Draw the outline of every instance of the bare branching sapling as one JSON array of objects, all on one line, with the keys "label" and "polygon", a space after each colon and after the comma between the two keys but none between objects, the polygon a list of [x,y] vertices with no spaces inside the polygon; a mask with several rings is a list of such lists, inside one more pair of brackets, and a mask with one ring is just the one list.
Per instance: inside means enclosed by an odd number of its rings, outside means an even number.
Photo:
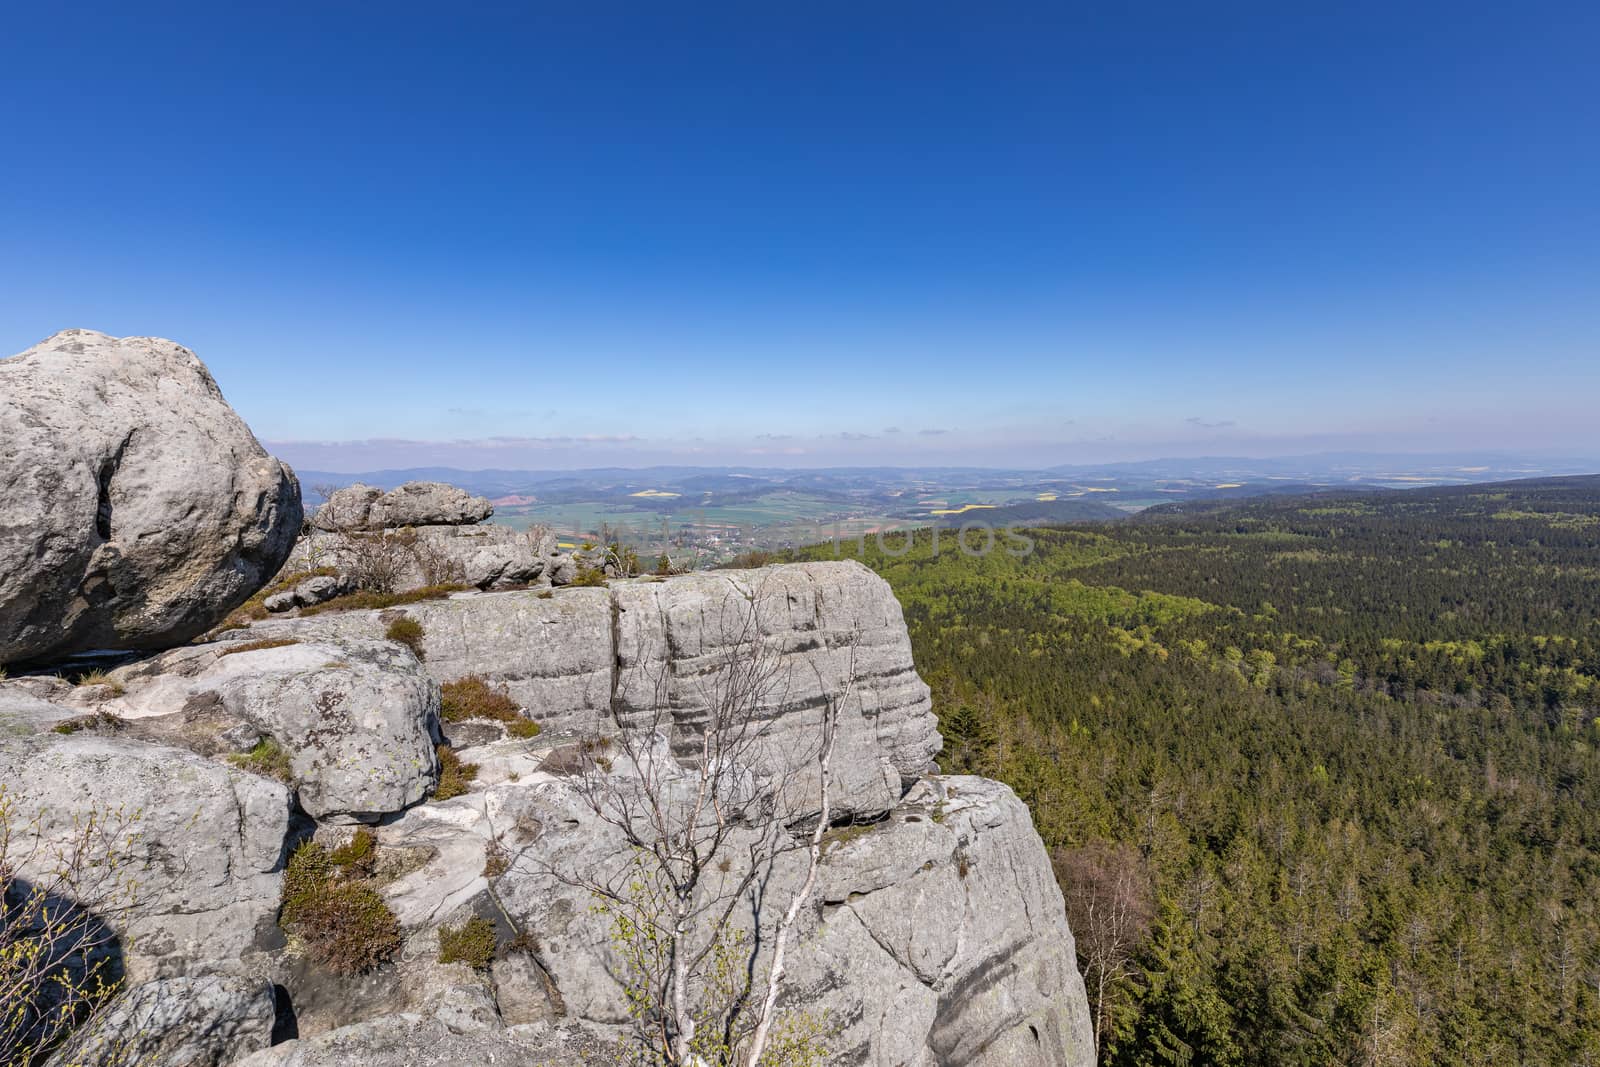
[{"label": "bare branching sapling", "polygon": [[[841,715],[855,695],[854,641],[849,642],[848,667],[831,685],[813,661],[820,699],[789,706],[789,665],[774,641],[762,639],[758,592],[732,595],[722,604],[722,652],[679,673],[666,655],[630,674],[651,692],[630,694],[606,757],[587,760],[578,778],[585,802],[631,848],[632,862],[605,874],[557,872],[557,876],[594,894],[597,912],[612,922],[613,942],[629,974],[626,990],[634,1023],[627,1063],[744,1067],[824,1063],[825,1021],[780,1007],[793,933],[815,894],[824,836],[832,808],[830,767]],[[809,741],[797,742],[792,718],[779,735],[777,708],[797,717],[816,707]]]}]

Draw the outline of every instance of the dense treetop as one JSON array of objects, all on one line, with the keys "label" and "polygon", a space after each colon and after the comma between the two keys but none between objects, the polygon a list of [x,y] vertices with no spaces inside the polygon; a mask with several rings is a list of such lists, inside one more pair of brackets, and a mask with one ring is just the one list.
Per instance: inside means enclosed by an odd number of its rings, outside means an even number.
[{"label": "dense treetop", "polygon": [[[904,605],[920,670],[934,688],[948,770],[988,774],[1010,783],[1027,802],[1058,863],[1108,1064],[1544,1064],[1600,1061],[1600,479],[1568,479],[1380,494],[1337,494],[1165,509],[1110,526],[1028,530],[976,558],[931,531],[866,543],[863,558],[890,581]],[[850,544],[805,550],[812,559],[858,553]]]}]

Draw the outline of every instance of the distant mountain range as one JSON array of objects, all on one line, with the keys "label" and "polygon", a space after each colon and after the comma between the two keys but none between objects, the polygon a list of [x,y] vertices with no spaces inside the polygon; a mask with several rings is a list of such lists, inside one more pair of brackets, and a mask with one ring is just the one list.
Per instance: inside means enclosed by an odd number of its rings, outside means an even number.
[{"label": "distant mountain range", "polygon": [[860,467],[798,468],[662,466],[643,468],[596,468],[577,470],[464,470],[436,467],[344,473],[301,470],[301,484],[309,491],[321,486],[344,486],[358,481],[385,488],[416,480],[448,482],[490,497],[530,497],[545,502],[625,495],[649,491],[676,493],[679,501],[709,496],[750,498],[777,489],[848,497],[904,489],[1067,487],[1099,482],[1112,483],[1119,492],[1138,490],[1205,496],[1249,496],[1265,492],[1304,491],[1333,486],[1410,486],[1471,483],[1600,472],[1600,459],[1538,457],[1505,453],[1433,454],[1326,453],[1313,455],[1269,458],[1223,457],[1175,458],[1089,465],[1061,465],[1042,469],[963,467]]}]

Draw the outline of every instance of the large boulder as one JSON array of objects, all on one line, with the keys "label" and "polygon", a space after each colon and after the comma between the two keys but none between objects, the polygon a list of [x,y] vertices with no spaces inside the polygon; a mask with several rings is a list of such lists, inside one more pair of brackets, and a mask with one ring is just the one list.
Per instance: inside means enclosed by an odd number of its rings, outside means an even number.
[{"label": "large boulder", "polygon": [[0,663],[46,658],[86,649],[150,649],[182,644],[216,624],[279,571],[303,523],[298,484],[291,470],[267,454],[224,398],[205,366],[192,352],[170,341],[153,338],[115,338],[92,331],[69,329],[0,365]]},{"label": "large boulder", "polygon": [[334,491],[312,517],[312,525],[319,530],[334,532],[374,531],[404,527],[471,525],[482,522],[493,514],[493,507],[488,500],[446,483],[413,481],[388,492],[359,483]]},{"label": "large boulder", "polygon": [[53,730],[22,737],[0,737],[0,781],[4,786],[12,850],[6,861],[25,880],[55,879],[65,857],[81,857],[85,865],[72,884],[94,889],[91,911],[108,921],[119,937],[130,980],[211,972],[243,972],[250,958],[271,947],[290,815],[289,794],[282,785],[201,757],[186,750],[82,731],[65,734]]},{"label": "large boulder", "polygon": [[114,671],[108,677],[115,693],[95,701],[96,710],[116,716],[133,736],[187,746],[205,755],[218,755],[252,740],[271,745],[284,756],[281,770],[293,786],[302,810],[318,820],[370,820],[420,801],[435,782],[439,688],[408,649],[392,641],[350,638],[309,641],[250,641],[248,632],[240,639],[184,647]]}]

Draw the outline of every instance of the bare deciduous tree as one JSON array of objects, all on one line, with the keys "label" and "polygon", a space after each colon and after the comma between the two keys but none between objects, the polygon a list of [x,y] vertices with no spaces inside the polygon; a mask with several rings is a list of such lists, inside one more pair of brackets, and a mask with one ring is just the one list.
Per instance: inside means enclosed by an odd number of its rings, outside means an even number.
[{"label": "bare deciduous tree", "polygon": [[1154,913],[1149,873],[1138,850],[1131,846],[1098,844],[1076,849],[1058,850],[1053,857],[1053,865],[1068,902],[1068,917],[1091,1002],[1097,1054],[1101,1051],[1113,1015],[1126,982],[1137,974],[1133,955],[1149,929]]},{"label": "bare deciduous tree", "polygon": [[[634,721],[622,722],[616,738],[592,739],[580,780],[584,799],[597,816],[617,830],[633,851],[633,863],[611,876],[557,876],[594,894],[598,911],[612,919],[615,944],[632,974],[628,994],[635,1021],[632,1062],[680,1065],[814,1064],[822,1062],[822,1021],[779,1009],[794,928],[813,898],[832,805],[829,771],[841,714],[855,693],[854,647],[843,680],[831,687],[813,663],[822,700],[814,743],[795,752],[792,734],[784,736],[785,752],[776,745],[770,708],[783,704],[787,687],[778,650],[762,640],[757,595],[730,597],[723,609],[740,613],[718,662],[681,682],[695,697],[674,707],[672,663],[663,661],[648,672],[653,688]],[[799,853],[804,875],[786,900],[774,898],[778,860]],[[686,702],[703,718],[684,715]]]}]

